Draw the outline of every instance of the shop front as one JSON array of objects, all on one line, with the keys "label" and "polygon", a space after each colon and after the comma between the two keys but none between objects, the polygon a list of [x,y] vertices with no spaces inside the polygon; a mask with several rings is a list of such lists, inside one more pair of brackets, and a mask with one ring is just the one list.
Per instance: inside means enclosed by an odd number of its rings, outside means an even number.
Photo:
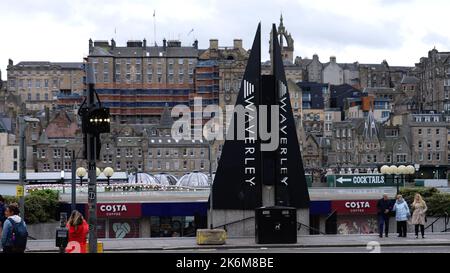
[{"label": "shop front", "polygon": [[118,239],[127,238],[140,238],[140,220],[142,216],[141,211],[141,203],[99,203],[97,206],[97,232],[98,238],[114,238]]},{"label": "shop front", "polygon": [[377,200],[335,200],[331,202],[331,209],[336,215],[336,234],[371,234],[378,233],[377,220]]}]

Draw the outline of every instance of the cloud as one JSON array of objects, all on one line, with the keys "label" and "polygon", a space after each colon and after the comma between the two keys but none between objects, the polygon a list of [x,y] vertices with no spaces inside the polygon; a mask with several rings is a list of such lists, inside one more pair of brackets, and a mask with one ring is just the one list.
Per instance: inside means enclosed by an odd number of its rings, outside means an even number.
[{"label": "cloud", "polygon": [[[272,23],[278,23],[282,11],[285,26],[295,40],[296,55],[305,56],[317,53],[323,58],[334,54],[342,61],[380,62],[386,58],[390,64],[412,64],[427,52],[427,47],[438,43],[443,47],[449,44],[449,38],[439,33],[445,33],[448,23],[446,12],[450,6],[449,1],[439,0],[420,1],[408,0],[343,0],[339,1],[327,0],[298,0],[294,1],[282,0],[275,1],[261,0],[230,0],[226,1],[212,0],[128,0],[58,0],[28,0],[14,1],[0,0],[0,6],[4,7],[0,21],[2,28],[2,39],[0,47],[0,69],[5,73],[8,58],[12,58],[16,62],[28,60],[69,61],[80,61],[87,52],[89,38],[95,40],[116,38],[118,45],[124,45],[128,39],[146,39],[151,45],[154,39],[153,13],[156,9],[156,40],[160,43],[163,38],[172,39],[180,39],[184,45],[190,45],[196,37],[200,48],[208,48],[210,38],[218,38],[220,46],[232,46],[233,38],[242,38],[244,47],[250,48],[258,22],[262,22],[262,59],[268,59],[269,35]],[[195,29],[193,33],[188,34],[191,29]]]}]

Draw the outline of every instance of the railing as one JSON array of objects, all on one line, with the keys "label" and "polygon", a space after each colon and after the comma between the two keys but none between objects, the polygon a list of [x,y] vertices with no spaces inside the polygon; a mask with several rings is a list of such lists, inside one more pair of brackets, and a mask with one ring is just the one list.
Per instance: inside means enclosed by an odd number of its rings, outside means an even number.
[{"label": "railing", "polygon": [[327,234],[321,231],[319,230],[321,229],[314,228],[312,227],[299,222],[297,222],[297,230],[298,232],[301,228],[303,226],[307,228],[311,231],[311,230],[316,232],[322,235],[326,235]]},{"label": "railing", "polygon": [[449,225],[450,218],[447,212],[445,212],[444,215],[442,215],[435,219],[432,223],[425,227],[425,230],[429,229],[431,226],[431,232],[434,232],[434,224],[439,220],[444,217],[444,219],[445,229],[441,232],[447,232],[450,228],[448,228],[448,223]]},{"label": "railing", "polygon": [[214,228],[218,228],[223,227],[226,232],[227,230],[227,226],[230,225],[238,223],[251,219],[255,218],[255,216],[250,216],[252,217],[249,217],[242,219],[231,222],[221,225],[213,227]]}]

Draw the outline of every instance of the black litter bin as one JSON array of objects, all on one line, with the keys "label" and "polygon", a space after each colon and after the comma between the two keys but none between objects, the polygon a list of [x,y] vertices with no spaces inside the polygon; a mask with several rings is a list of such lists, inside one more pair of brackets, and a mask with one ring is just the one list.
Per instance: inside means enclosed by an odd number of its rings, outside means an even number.
[{"label": "black litter bin", "polygon": [[255,238],[257,244],[293,244],[297,243],[297,209],[292,207],[272,206],[274,207],[263,207],[255,209]]}]

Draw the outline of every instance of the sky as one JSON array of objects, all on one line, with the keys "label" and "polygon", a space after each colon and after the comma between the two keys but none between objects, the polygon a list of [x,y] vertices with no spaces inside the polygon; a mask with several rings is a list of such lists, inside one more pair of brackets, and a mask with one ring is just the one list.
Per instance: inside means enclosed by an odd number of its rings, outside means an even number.
[{"label": "sky", "polygon": [[208,48],[210,38],[219,39],[219,46],[232,46],[235,38],[242,38],[244,48],[250,49],[258,22],[262,22],[262,61],[269,59],[269,36],[272,23],[278,23],[282,12],[285,28],[293,35],[295,49],[294,56],[309,57],[317,53],[322,62],[328,62],[330,56],[336,56],[338,62],[380,63],[386,59],[390,65],[401,65],[412,66],[434,46],[440,51],[450,50],[449,15],[450,1],[446,0],[282,0],[273,1],[259,0],[130,0],[22,0],[16,1],[0,0],[0,69],[5,80],[8,59],[12,59],[15,63],[22,61],[81,61],[88,53],[88,40],[109,40],[114,37],[118,46],[126,45],[126,41],[146,38],[149,44],[154,43],[156,30],[156,42],[161,45],[163,39],[180,39],[183,45],[191,45],[196,38],[199,42],[199,48]]}]

